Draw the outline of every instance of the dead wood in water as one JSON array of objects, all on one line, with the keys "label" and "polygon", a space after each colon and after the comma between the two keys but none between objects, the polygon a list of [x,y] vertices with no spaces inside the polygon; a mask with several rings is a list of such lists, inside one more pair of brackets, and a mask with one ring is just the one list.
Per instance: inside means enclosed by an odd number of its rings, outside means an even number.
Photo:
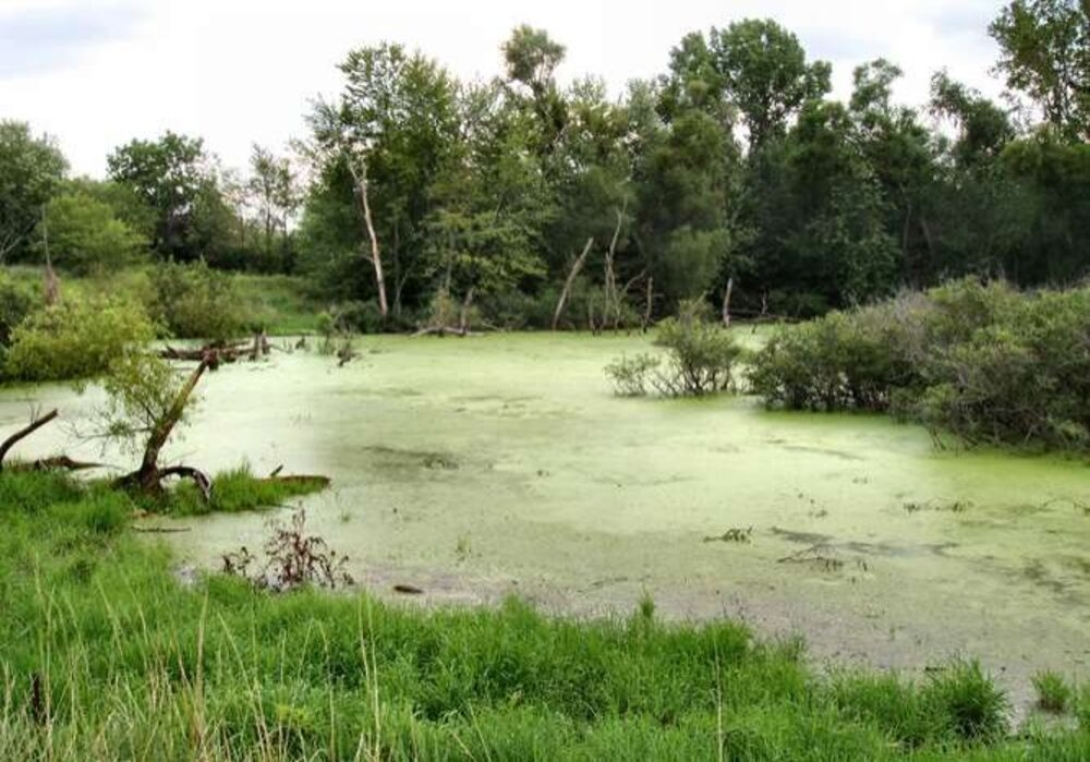
[{"label": "dead wood in water", "polygon": [[59,411],[55,409],[44,416],[40,417],[33,417],[31,422],[26,426],[7,438],[0,446],[0,471],[2,471],[5,458],[10,450],[19,442],[51,422],[59,416]]}]

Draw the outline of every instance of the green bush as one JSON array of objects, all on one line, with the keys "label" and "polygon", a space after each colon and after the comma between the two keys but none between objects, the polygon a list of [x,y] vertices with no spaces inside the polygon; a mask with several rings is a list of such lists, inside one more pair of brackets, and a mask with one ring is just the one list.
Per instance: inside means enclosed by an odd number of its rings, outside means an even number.
[{"label": "green bush", "polygon": [[650,354],[642,353],[631,357],[623,356],[615,360],[605,367],[604,371],[614,384],[616,392],[619,396],[643,396],[647,394],[655,373],[660,367],[661,359]]},{"label": "green bush", "polygon": [[668,396],[700,396],[727,390],[733,384],[733,367],[742,350],[728,330],[711,321],[707,305],[694,301],[681,304],[678,317],[668,319],[659,324],[655,344],[669,352],[666,367],[655,375],[653,382],[660,392]]},{"label": "green bush", "polygon": [[922,421],[936,431],[951,431],[968,444],[1018,444],[1082,450],[1090,448],[1090,288],[1022,295],[1001,283],[984,284],[972,279],[957,281],[922,294],[906,294],[888,302],[782,329],[755,357],[749,372],[750,388],[765,399],[767,405],[800,410],[845,410],[890,411]]},{"label": "green bush", "polygon": [[143,308],[130,302],[111,298],[89,298],[85,299],[69,299],[35,312],[14,330],[4,369],[10,378],[27,381],[85,380],[104,374],[114,362],[134,347],[142,345],[153,339],[155,331]]},{"label": "green bush", "polygon": [[224,341],[237,337],[251,328],[239,294],[229,275],[212,269],[202,261],[191,264],[164,263],[156,268],[152,275],[155,315],[171,336],[178,338],[192,338],[213,341]]},{"label": "green bush", "polygon": [[22,285],[17,283],[5,274],[0,274],[0,346],[6,347],[10,343],[12,334],[15,329],[30,313],[34,305],[35,298],[31,290]]}]

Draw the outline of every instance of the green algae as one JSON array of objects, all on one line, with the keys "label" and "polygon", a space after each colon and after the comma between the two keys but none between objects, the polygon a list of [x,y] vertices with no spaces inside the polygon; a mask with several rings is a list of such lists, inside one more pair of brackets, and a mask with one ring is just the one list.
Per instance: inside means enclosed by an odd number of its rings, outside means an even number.
[{"label": "green algae", "polygon": [[[900,668],[918,668],[958,653],[979,655],[1017,687],[1042,667],[1077,673],[1090,657],[1090,581],[1086,561],[1090,538],[1090,472],[1081,460],[937,449],[926,431],[878,417],[766,412],[755,399],[740,397],[674,401],[615,398],[601,369],[613,356],[647,350],[647,337],[526,334],[464,339],[369,337],[357,341],[361,358],[342,369],[330,358],[304,353],[279,355],[269,364],[227,366],[204,381],[202,403],[184,439],[173,444],[168,456],[217,471],[247,461],[258,475],[283,464],[288,472],[328,474],[335,490],[305,499],[312,529],[354,560],[353,575],[383,589],[395,580],[417,583],[433,601],[487,601],[513,590],[551,610],[588,614],[631,609],[648,592],[663,615],[679,618],[742,617],[768,632],[803,632],[816,655]],[[187,561],[211,566],[222,552],[264,537],[263,516],[202,517],[170,542]],[[0,394],[0,423],[10,427],[26,417],[28,401],[60,406],[67,420],[81,420],[97,398],[50,387]],[[28,457],[67,448],[74,457],[88,452],[61,426],[21,445]],[[747,543],[705,543],[738,527],[753,528]]]}]

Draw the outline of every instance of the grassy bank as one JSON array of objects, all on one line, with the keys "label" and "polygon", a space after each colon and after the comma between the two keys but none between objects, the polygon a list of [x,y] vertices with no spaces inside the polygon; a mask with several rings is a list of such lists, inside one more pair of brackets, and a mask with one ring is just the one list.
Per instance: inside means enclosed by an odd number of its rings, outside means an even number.
[{"label": "grassy bank", "polygon": [[1002,696],[972,664],[952,665],[925,684],[913,685],[888,677],[855,674],[820,680],[806,667],[800,645],[756,642],[746,628],[728,621],[693,627],[660,624],[649,600],[627,620],[581,622],[543,617],[515,600],[496,610],[418,610],[389,606],[362,593],[326,594],[306,590],[282,596],[258,591],[245,581],[215,574],[184,585],[174,573],[169,555],[128,530],[133,505],[125,495],[44,474],[9,474],[0,479],[0,580],[0,758],[7,759],[661,759],[1082,759],[1090,755],[1089,717],[1080,732],[1008,734]]},{"label": "grassy bank", "polygon": [[[284,275],[264,275],[227,272],[225,276],[237,296],[241,313],[253,324],[265,327],[270,335],[295,335],[316,330],[318,317],[324,308],[307,296],[303,279]],[[114,296],[127,295],[140,302],[150,305],[154,293],[148,270],[144,268],[131,268],[100,277],[82,277],[60,272],[62,294],[84,297],[106,293]],[[42,267],[10,266],[3,270],[14,282],[37,294],[41,294],[44,281]]]}]

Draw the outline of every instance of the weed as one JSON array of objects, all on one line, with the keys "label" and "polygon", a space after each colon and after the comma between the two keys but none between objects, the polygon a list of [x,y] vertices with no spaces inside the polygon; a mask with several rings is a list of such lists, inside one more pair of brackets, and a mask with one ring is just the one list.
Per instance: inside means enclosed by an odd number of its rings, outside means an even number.
[{"label": "weed", "polygon": [[1042,671],[1033,676],[1032,682],[1037,694],[1037,706],[1043,711],[1060,714],[1067,710],[1073,696],[1073,689],[1069,686],[1061,675],[1052,671]]}]

